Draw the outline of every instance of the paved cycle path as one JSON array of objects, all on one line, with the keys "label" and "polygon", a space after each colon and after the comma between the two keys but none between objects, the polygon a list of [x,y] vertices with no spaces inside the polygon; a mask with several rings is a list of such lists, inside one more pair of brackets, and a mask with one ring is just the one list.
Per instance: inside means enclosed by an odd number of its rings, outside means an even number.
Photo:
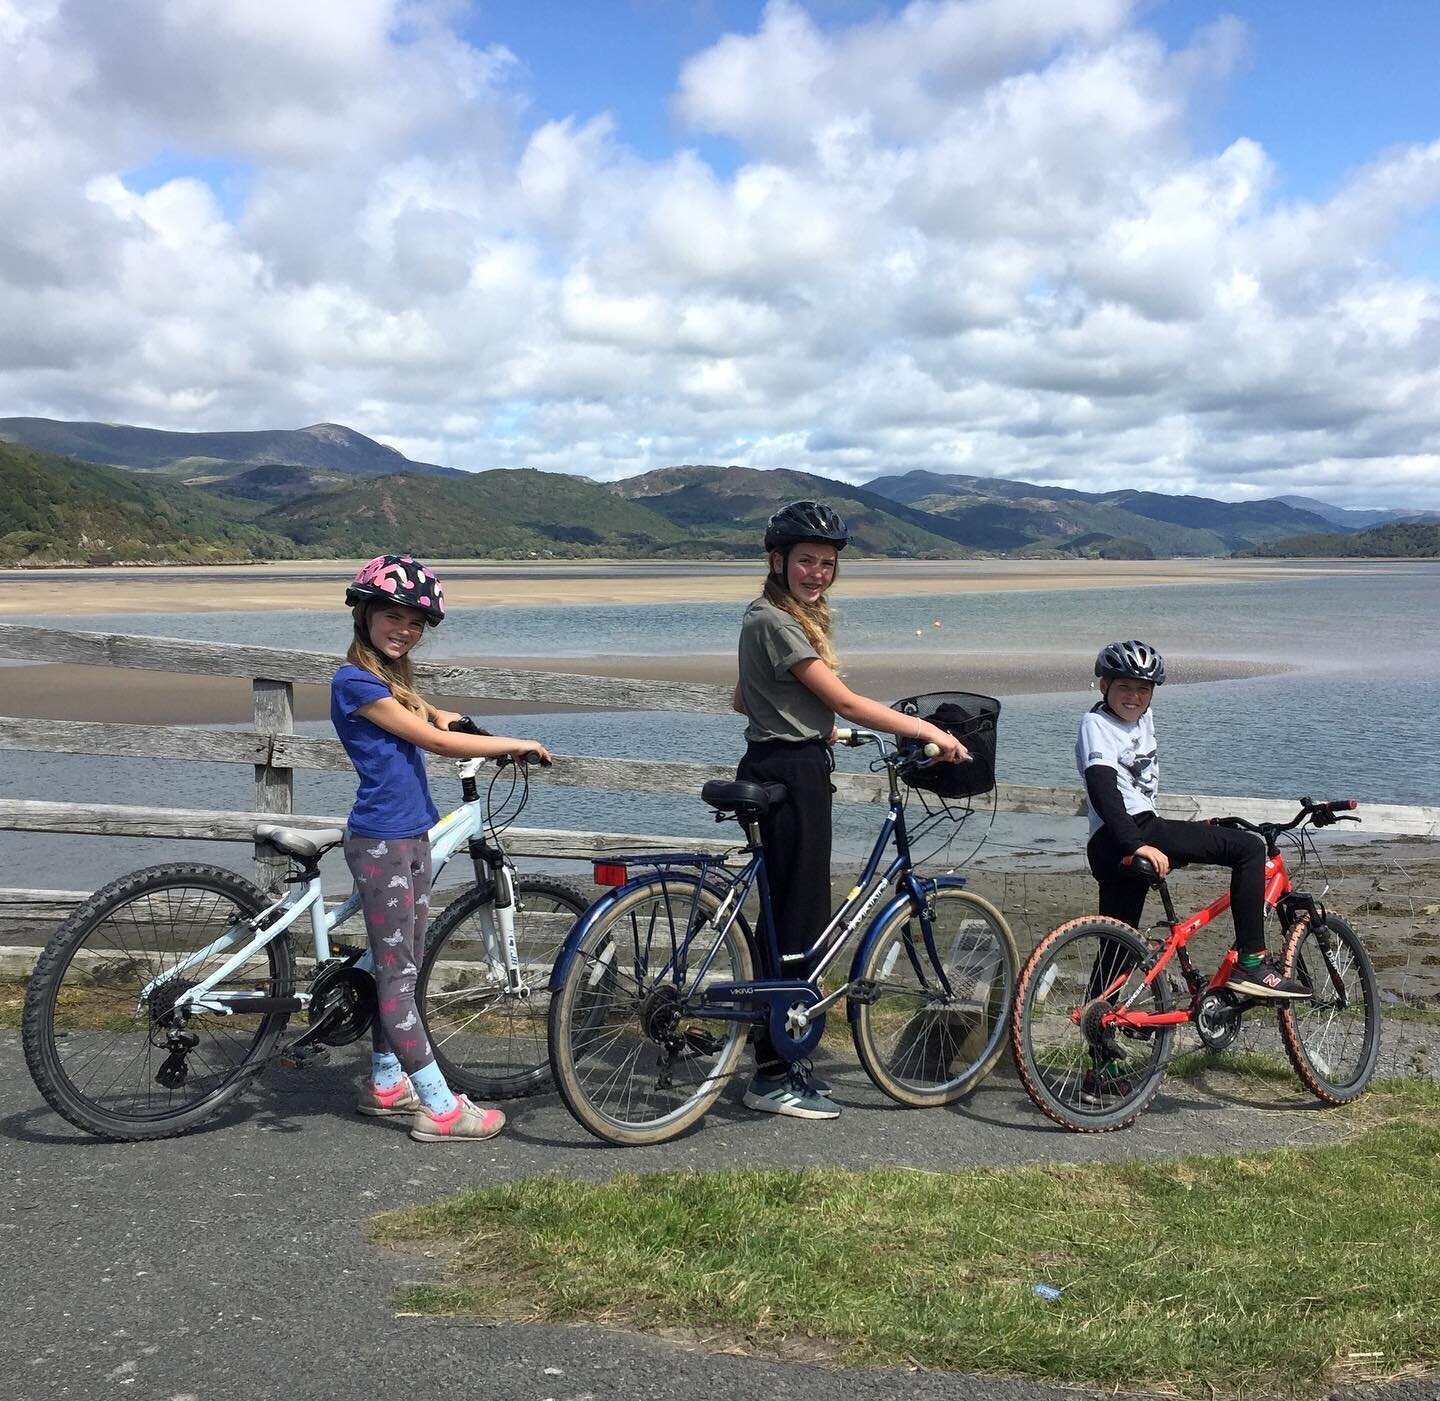
[{"label": "paved cycle path", "polygon": [[[1035,1111],[1005,1065],[963,1107],[902,1111],[875,1092],[853,1060],[821,1061],[845,1110],[838,1122],[814,1124],[757,1115],[738,1105],[739,1081],[695,1133],[656,1149],[618,1150],[589,1138],[552,1095],[516,1102],[506,1135],[478,1146],[415,1145],[397,1124],[363,1120],[351,1108],[364,1060],[350,1047],[303,1074],[275,1067],[236,1105],[196,1135],[152,1144],[108,1145],[73,1130],[44,1106],[26,1075],[17,1032],[0,1030],[0,1166],[7,1189],[0,1213],[0,1269],[6,1282],[0,1319],[0,1393],[16,1401],[112,1397],[204,1401],[395,1397],[399,1401],[564,1401],[772,1397],[808,1401],[900,1397],[913,1401],[1073,1401],[1076,1392],[1027,1382],[932,1373],[844,1371],[698,1351],[655,1339],[584,1327],[482,1325],[396,1318],[392,1300],[402,1282],[430,1277],[425,1259],[392,1254],[368,1242],[365,1220],[380,1209],[429,1201],[464,1187],[547,1173],[597,1180],[621,1171],[807,1164],[856,1167],[901,1163],[928,1169],[1164,1156],[1321,1141],[1339,1124],[1288,1086],[1232,1076],[1213,1083],[1169,1082],[1149,1112],[1127,1133],[1084,1138],[1055,1129]],[[1365,1391],[1375,1401],[1417,1401],[1440,1394],[1432,1381]]]}]

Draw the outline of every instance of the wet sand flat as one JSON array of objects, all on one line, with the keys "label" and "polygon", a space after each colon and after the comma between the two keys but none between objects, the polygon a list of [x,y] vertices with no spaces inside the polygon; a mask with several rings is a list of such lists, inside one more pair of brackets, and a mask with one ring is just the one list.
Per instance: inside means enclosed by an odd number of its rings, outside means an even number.
[{"label": "wet sand flat", "polygon": [[[0,616],[22,621],[27,615],[325,608],[338,603],[344,581],[356,571],[358,561],[304,561],[218,567],[123,567],[65,570],[0,570]],[[1153,586],[1263,581],[1331,571],[1324,563],[1302,566],[1235,560],[1085,561],[978,560],[932,561],[845,560],[838,597]],[[760,563],[585,562],[572,564],[436,561],[451,608],[534,604],[746,601],[758,592]]]},{"label": "wet sand flat", "polygon": [[[0,713],[21,717],[156,724],[240,724],[254,718],[250,681],[244,679],[48,663],[0,667]],[[951,654],[936,656],[905,654],[861,654],[844,663],[844,679],[862,693],[890,696],[912,695],[941,690],[960,690],[1000,696],[1085,690],[1090,681],[1093,654]],[[497,666],[507,669],[730,685],[736,678],[736,662],[733,653],[676,656],[532,657],[445,659],[447,665]],[[1247,661],[1197,658],[1177,662],[1172,669],[1176,683],[1239,678],[1285,669]],[[435,702],[476,714],[533,713],[567,709],[542,701],[543,686],[537,686],[535,700],[493,702],[434,694]],[[322,720],[329,716],[327,687],[301,684],[294,691],[295,715],[298,720]]]}]

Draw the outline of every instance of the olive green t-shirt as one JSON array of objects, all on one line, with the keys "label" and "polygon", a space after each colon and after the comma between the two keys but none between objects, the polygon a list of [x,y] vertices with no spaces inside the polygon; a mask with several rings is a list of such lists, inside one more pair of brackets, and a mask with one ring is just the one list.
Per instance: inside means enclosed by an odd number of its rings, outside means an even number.
[{"label": "olive green t-shirt", "polygon": [[745,737],[749,741],[828,739],[834,725],[834,713],[790,672],[798,662],[818,657],[797,620],[761,597],[751,602],[743,618],[738,650],[740,696],[747,722]]}]

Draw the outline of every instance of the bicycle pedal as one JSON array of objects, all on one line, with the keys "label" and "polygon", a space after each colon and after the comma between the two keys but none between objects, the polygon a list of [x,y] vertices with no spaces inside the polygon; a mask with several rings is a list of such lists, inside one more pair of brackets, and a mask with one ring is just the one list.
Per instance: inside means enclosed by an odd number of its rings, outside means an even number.
[{"label": "bicycle pedal", "polygon": [[282,1067],[293,1070],[302,1071],[310,1069],[329,1060],[329,1053],[326,1047],[319,1045],[312,1045],[288,1049],[279,1053],[278,1060]]},{"label": "bicycle pedal", "polygon": [[880,995],[879,985],[876,981],[868,979],[855,979],[849,984],[848,993],[848,1001],[862,1005],[874,1005],[878,1002]]}]

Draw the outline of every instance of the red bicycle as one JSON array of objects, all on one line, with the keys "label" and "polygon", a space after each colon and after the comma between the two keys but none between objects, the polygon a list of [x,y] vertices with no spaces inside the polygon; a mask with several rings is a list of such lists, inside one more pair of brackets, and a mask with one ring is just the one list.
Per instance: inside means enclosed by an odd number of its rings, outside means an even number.
[{"label": "red bicycle", "polygon": [[[1312,844],[1310,830],[1360,818],[1339,815],[1358,806],[1353,799],[1317,803],[1305,798],[1296,817],[1286,824],[1252,823],[1238,816],[1212,819],[1217,824],[1255,833],[1266,842],[1265,903],[1283,931],[1281,968],[1312,991],[1309,997],[1277,1005],[1237,995],[1224,986],[1237,957],[1232,947],[1207,981],[1194,966],[1185,947],[1190,938],[1230,907],[1229,891],[1187,919],[1178,917],[1166,882],[1144,858],[1132,858],[1131,872],[1159,888],[1169,937],[1148,941],[1121,920],[1095,915],[1073,920],[1050,932],[1031,954],[1018,980],[1011,1032],[1017,1067],[1031,1100],[1052,1119],[1075,1132],[1106,1132],[1131,1125],[1158,1091],[1169,1061],[1176,1027],[1191,1022],[1205,1047],[1219,1051],[1233,1044],[1248,1009],[1277,1010],[1282,1042],[1301,1081],[1318,1099],[1336,1106],[1361,1096],[1374,1073],[1380,1045],[1380,996],[1371,959],[1353,927],[1314,897],[1295,890],[1278,844],[1286,838],[1303,854]],[[1180,990],[1169,965],[1176,960],[1189,995],[1186,1005],[1175,1006]]]}]

